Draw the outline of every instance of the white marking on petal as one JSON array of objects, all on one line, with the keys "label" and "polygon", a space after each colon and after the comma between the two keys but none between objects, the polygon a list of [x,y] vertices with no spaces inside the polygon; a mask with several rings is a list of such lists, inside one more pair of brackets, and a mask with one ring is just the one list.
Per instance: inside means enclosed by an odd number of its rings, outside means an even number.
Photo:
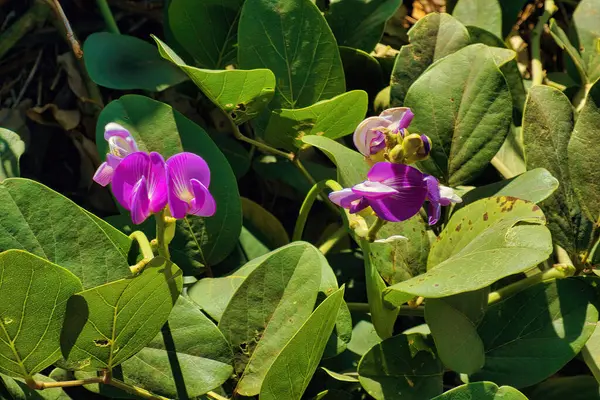
[{"label": "white marking on petal", "polygon": [[387,185],[380,182],[366,181],[358,184],[352,188],[356,190],[362,192],[376,193],[385,194],[393,194],[398,192],[397,190]]},{"label": "white marking on petal", "polygon": [[460,203],[462,202],[462,198],[456,194],[452,188],[442,185],[440,185],[440,198],[446,199],[452,203]]}]

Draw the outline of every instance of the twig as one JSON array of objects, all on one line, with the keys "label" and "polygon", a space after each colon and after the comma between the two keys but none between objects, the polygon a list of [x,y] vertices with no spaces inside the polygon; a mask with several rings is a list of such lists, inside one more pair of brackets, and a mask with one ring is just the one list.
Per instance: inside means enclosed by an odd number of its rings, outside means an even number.
[{"label": "twig", "polygon": [[324,256],[342,239],[347,235],[347,229],[345,226],[341,226],[318,248]]},{"label": "twig", "polygon": [[39,52],[34,65],[27,78],[16,99],[14,104],[12,106],[13,109],[17,107],[21,100],[25,92],[32,80],[34,76],[38,69],[42,54],[43,54],[43,50],[42,48]]},{"label": "twig", "polygon": [[228,400],[227,398],[220,395],[212,391],[210,391],[205,394],[206,396],[215,400]]},{"label": "twig", "polygon": [[69,22],[60,4],[59,0],[45,0],[52,5],[58,17],[61,21],[64,26],[66,33],[66,37],[71,46],[76,58],[80,59],[83,57],[83,53]]},{"label": "twig", "polygon": [[0,59],[28,32],[36,26],[42,24],[47,19],[50,9],[47,3],[41,0],[37,0],[33,5],[26,13],[9,27],[0,37]]},{"label": "twig", "polygon": [[544,75],[543,66],[541,60],[540,40],[545,26],[550,18],[557,10],[554,0],[545,0],[544,7],[544,13],[539,18],[537,23],[531,34],[531,50],[532,86],[543,84]]}]

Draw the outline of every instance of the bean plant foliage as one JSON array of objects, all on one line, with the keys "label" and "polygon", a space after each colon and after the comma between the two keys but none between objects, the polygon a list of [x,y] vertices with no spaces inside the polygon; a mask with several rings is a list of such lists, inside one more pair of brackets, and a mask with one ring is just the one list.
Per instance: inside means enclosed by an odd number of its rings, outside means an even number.
[{"label": "bean plant foliage", "polygon": [[[12,156],[0,155],[0,398],[75,398],[226,399],[506,399],[600,398],[599,304],[600,154],[600,0],[556,1],[456,0],[415,16],[408,31],[396,19],[417,7],[418,2],[394,0],[166,0],[163,30],[139,38],[114,31],[91,33],[81,46],[89,79],[112,95],[97,116],[95,141],[100,162],[92,183],[114,200],[114,215],[96,215],[44,184],[19,176],[19,160],[25,146],[11,130],[1,128],[0,137]],[[520,45],[519,23],[533,27]],[[404,30],[399,43],[389,39],[392,27]]]}]

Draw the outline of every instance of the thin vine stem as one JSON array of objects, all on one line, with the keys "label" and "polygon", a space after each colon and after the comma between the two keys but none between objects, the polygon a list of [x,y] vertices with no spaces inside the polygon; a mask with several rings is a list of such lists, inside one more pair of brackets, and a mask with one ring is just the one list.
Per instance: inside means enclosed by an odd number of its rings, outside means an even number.
[{"label": "thin vine stem", "polygon": [[166,243],[166,228],[165,211],[161,210],[158,214],[155,215],[158,250],[159,255],[163,256],[165,259],[170,260],[170,254],[167,241]]},{"label": "thin vine stem", "polygon": [[532,86],[543,84],[544,76],[543,66],[541,60],[541,45],[540,40],[546,24],[550,18],[558,9],[553,0],[545,0],[544,7],[544,12],[538,21],[531,34],[531,62]]},{"label": "thin vine stem", "polygon": [[120,31],[114,17],[106,0],[96,0],[99,9],[105,22],[107,30],[112,33],[120,34]]},{"label": "thin vine stem", "polygon": [[142,253],[142,256],[146,259],[153,259],[154,255],[152,248],[148,239],[144,233],[140,231],[135,231],[129,235],[129,238],[137,242]]},{"label": "thin vine stem", "polygon": [[345,226],[341,226],[318,248],[324,256],[342,239],[348,234],[347,228]]},{"label": "thin vine stem", "polygon": [[308,217],[310,211],[316,199],[325,188],[329,188],[333,190],[341,190],[341,186],[336,181],[330,180],[326,180],[317,183],[311,188],[301,206],[292,237],[292,241],[296,241],[301,240],[302,236]]}]

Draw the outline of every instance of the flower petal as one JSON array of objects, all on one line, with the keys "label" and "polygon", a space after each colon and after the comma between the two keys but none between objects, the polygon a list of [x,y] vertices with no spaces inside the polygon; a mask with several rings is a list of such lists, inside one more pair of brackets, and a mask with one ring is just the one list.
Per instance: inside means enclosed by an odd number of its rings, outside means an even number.
[{"label": "flower petal", "polygon": [[111,166],[114,170],[119,165],[123,158],[117,156],[113,154],[108,153],[106,157],[106,161],[110,167]]},{"label": "flower petal", "polygon": [[132,222],[137,225],[142,223],[150,214],[150,210],[149,207],[150,203],[148,195],[147,184],[147,179],[143,175],[141,178],[134,186],[131,193],[130,206]]},{"label": "flower petal", "polygon": [[452,203],[460,203],[462,202],[462,198],[456,194],[452,188],[442,185],[440,185],[440,203],[445,206],[449,205]]},{"label": "flower petal", "polygon": [[378,216],[385,220],[395,222],[407,220],[418,213],[424,202],[427,193],[426,189],[423,185],[422,187],[409,187],[399,190],[397,194],[391,195],[382,199],[370,200],[370,205]]},{"label": "flower petal", "polygon": [[428,205],[427,211],[428,217],[428,224],[431,225],[435,225],[439,220],[441,216],[441,206],[440,202],[438,202],[430,201]]},{"label": "flower petal", "polygon": [[93,176],[93,180],[99,184],[104,187],[110,183],[112,178],[114,174],[114,168],[107,163],[108,162],[103,162],[99,167]]},{"label": "flower petal", "polygon": [[150,159],[150,166],[147,178],[148,194],[150,201],[150,211],[155,213],[160,211],[167,205],[167,200],[166,165],[164,159],[159,153],[153,152],[149,153]]},{"label": "flower petal", "polygon": [[111,122],[106,125],[105,128],[104,138],[108,141],[110,138],[115,136],[120,137],[125,139],[126,138],[131,137],[131,135],[129,131],[125,128],[117,123]]},{"label": "flower petal", "polygon": [[426,187],[424,180],[424,174],[415,168],[404,164],[398,164],[387,162],[378,162],[370,170],[367,176],[369,181],[376,182],[380,182],[385,185],[398,190],[409,187]]},{"label": "flower petal", "polygon": [[424,178],[425,181],[427,186],[427,199],[430,201],[439,202],[440,198],[440,186],[438,180],[434,177],[430,175],[425,175]]},{"label": "flower petal", "polygon": [[150,157],[147,153],[141,152],[137,152],[131,154],[123,159],[119,164],[115,170],[111,185],[112,191],[119,204],[129,211],[130,209],[130,201],[132,196],[132,192],[134,187],[142,177],[147,175],[151,164]]},{"label": "flower petal", "polygon": [[385,110],[379,116],[385,118],[390,122],[389,128],[392,132],[397,133],[401,130],[406,129],[410,124],[414,116],[414,115],[410,108],[404,107],[398,107]]},{"label": "flower petal", "polygon": [[377,117],[369,117],[361,122],[356,129],[353,136],[353,140],[356,147],[360,153],[366,156],[371,155],[371,148],[370,148],[372,140],[377,136],[377,131],[372,130],[379,127],[387,127],[391,122],[385,118]]},{"label": "flower petal", "polygon": [[194,195],[194,198],[191,202],[191,206],[188,212],[190,214],[207,217],[214,215],[216,211],[216,204],[214,199],[212,195],[206,187],[199,181],[195,179],[191,179],[191,183]]},{"label": "flower petal", "polygon": [[397,190],[384,184],[379,182],[366,181],[356,185],[352,187],[352,191],[357,194],[363,197],[370,199],[379,199],[398,193]]},{"label": "flower petal", "polygon": [[355,194],[351,188],[346,188],[341,190],[332,192],[328,196],[330,200],[335,204],[341,207],[348,209],[351,207],[351,203],[357,200],[361,199],[361,195]]},{"label": "flower petal", "polygon": [[369,202],[366,198],[362,198],[358,201],[355,201],[351,203],[349,208],[349,212],[353,214],[357,213],[363,210],[368,207],[370,206]]},{"label": "flower petal", "polygon": [[205,187],[209,187],[210,183],[210,170],[208,165],[203,158],[193,153],[183,152],[174,155],[167,160],[167,164],[170,172],[171,179],[184,181],[188,186],[191,179],[195,179],[202,183]]}]

